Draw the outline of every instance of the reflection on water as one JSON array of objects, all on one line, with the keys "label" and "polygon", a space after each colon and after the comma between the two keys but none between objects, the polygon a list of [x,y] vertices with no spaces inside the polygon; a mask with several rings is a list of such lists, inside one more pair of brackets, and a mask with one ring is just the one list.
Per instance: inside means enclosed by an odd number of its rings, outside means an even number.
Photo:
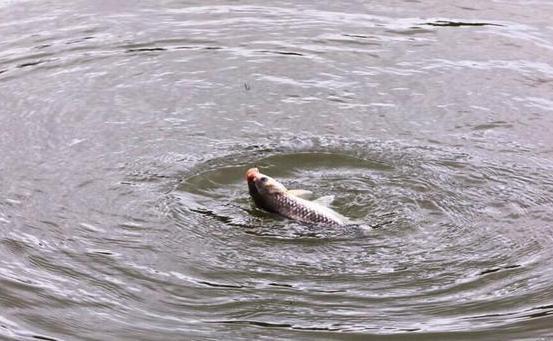
[{"label": "reflection on water", "polygon": [[[386,335],[402,339],[411,335],[429,339],[552,337],[553,283],[549,268],[553,238],[551,231],[553,200],[551,125],[552,35],[548,1],[441,4],[397,2],[366,5],[302,3],[187,4],[169,1],[136,4],[87,2],[46,4],[33,1],[0,3],[0,36],[0,155],[0,336],[7,339],[64,339],[301,338],[364,339]],[[289,187],[311,190],[318,196],[336,195],[332,208],[356,222],[346,227],[320,228],[299,224],[254,208],[249,198],[243,172],[254,164]]]}]

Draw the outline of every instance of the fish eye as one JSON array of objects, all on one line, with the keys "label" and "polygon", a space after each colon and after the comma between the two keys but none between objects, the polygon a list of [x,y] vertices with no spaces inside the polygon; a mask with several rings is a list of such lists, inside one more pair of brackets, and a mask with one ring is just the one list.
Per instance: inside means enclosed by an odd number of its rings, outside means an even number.
[{"label": "fish eye", "polygon": [[265,183],[269,180],[268,179],[267,177],[261,177],[260,180],[260,182]]}]

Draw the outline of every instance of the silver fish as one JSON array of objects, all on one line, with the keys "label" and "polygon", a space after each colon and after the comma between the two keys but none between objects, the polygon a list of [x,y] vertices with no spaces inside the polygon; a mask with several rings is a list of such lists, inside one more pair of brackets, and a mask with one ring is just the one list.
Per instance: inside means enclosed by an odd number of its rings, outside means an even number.
[{"label": "silver fish", "polygon": [[323,197],[313,201],[307,200],[306,197],[310,196],[311,192],[303,190],[289,190],[283,185],[274,179],[259,172],[258,168],[251,168],[246,173],[246,178],[251,196],[258,207],[270,212],[276,213],[291,219],[306,223],[312,223],[326,225],[346,225],[346,218],[324,205],[333,199],[333,197]]}]

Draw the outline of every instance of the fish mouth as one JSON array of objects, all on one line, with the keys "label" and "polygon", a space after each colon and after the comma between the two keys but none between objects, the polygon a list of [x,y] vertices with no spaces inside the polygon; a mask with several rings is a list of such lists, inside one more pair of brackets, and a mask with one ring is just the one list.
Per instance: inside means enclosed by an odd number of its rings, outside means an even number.
[{"label": "fish mouth", "polygon": [[266,198],[263,197],[259,192],[255,182],[260,175],[258,168],[251,168],[246,171],[245,177],[248,184],[249,192],[257,207],[264,209],[270,212],[275,212],[267,202]]},{"label": "fish mouth", "polygon": [[254,182],[259,174],[260,174],[258,168],[252,168],[248,169],[245,176],[248,183]]}]

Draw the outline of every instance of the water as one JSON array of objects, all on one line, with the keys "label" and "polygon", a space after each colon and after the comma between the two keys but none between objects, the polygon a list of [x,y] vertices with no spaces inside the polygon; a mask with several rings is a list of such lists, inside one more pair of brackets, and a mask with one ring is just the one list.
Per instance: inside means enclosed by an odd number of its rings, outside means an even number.
[{"label": "water", "polygon": [[[26,340],[343,339],[397,338],[441,339],[499,339],[553,337],[553,275],[550,270],[553,245],[553,139],[549,130],[553,127],[553,48],[552,3],[537,1],[394,2],[333,4],[249,1],[188,2],[166,1],[119,2],[101,1],[50,2],[42,1],[0,1],[0,215],[0,339]],[[253,164],[291,188],[311,189],[318,196],[335,194],[334,209],[357,222],[345,228],[316,228],[281,219],[252,207],[243,174]]]}]

